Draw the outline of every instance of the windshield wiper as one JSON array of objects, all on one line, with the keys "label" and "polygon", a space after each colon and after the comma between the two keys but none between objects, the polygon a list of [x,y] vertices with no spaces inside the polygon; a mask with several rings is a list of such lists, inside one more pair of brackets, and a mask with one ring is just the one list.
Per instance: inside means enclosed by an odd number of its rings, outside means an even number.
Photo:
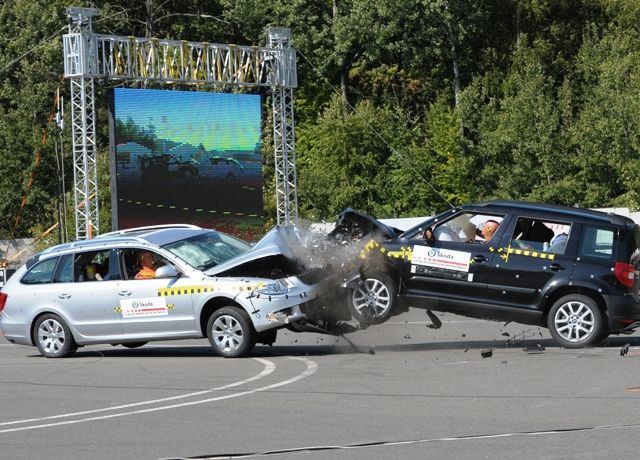
[{"label": "windshield wiper", "polygon": [[216,260],[212,259],[208,259],[202,264],[197,266],[196,268],[202,271],[210,268],[216,265],[218,265],[217,264]]}]

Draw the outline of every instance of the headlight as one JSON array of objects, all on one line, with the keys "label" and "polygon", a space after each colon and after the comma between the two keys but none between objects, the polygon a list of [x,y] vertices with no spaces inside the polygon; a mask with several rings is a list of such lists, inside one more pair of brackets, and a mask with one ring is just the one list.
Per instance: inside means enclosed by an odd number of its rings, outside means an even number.
[{"label": "headlight", "polygon": [[279,279],[273,283],[265,286],[261,288],[255,290],[256,293],[262,295],[283,295],[289,293],[290,289],[295,287],[295,284],[288,279]]}]

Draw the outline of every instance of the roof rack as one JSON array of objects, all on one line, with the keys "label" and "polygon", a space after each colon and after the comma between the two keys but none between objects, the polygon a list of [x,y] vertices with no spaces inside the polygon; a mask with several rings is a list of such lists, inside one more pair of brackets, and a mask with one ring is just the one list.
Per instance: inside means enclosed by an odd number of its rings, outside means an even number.
[{"label": "roof rack", "polygon": [[110,236],[124,235],[145,231],[149,231],[165,229],[200,229],[202,228],[195,225],[189,224],[163,224],[161,225],[157,225],[138,227],[126,229],[118,230],[98,235],[94,238],[112,237]]}]

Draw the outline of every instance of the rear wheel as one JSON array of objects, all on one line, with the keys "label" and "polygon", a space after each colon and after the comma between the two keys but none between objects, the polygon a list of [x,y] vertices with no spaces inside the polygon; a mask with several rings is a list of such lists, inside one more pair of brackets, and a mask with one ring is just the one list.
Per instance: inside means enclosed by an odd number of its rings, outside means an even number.
[{"label": "rear wheel", "polygon": [[359,285],[355,288],[349,289],[348,296],[348,306],[354,318],[362,324],[378,324],[387,320],[391,315],[395,307],[396,301],[396,289],[392,279],[386,274],[375,272],[365,274],[365,279],[360,281]]},{"label": "rear wheel", "polygon": [[76,351],[77,347],[70,330],[64,321],[58,316],[54,314],[45,314],[38,319],[34,326],[34,331],[35,343],[40,353],[47,358],[62,358]]},{"label": "rear wheel", "polygon": [[596,302],[591,298],[583,295],[573,294],[561,298],[556,301],[549,312],[547,323],[552,336],[560,345],[566,348],[579,348],[592,345],[600,341],[606,333],[603,314]]},{"label": "rear wheel", "polygon": [[215,352],[222,357],[238,357],[246,355],[254,348],[257,336],[250,319],[247,313],[238,307],[229,306],[219,309],[214,312],[209,319],[207,325],[207,336]]}]

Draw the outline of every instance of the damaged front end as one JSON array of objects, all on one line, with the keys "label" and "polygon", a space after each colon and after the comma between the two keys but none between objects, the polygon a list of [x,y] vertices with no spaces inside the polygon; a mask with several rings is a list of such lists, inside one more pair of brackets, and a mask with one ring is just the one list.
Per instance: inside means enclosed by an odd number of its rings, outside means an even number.
[{"label": "damaged front end", "polygon": [[273,282],[249,294],[253,303],[267,306],[263,302],[277,301],[284,304],[290,304],[294,295],[297,305],[266,313],[261,320],[264,328],[285,327],[298,332],[307,331],[327,333],[337,322],[350,319],[348,311],[344,306],[344,302],[336,298],[336,288],[339,283],[331,257],[327,257],[325,236],[320,237],[293,226],[277,226],[269,232],[247,252],[225,263],[218,265],[204,272],[209,276],[222,277],[235,277],[269,279]]}]

